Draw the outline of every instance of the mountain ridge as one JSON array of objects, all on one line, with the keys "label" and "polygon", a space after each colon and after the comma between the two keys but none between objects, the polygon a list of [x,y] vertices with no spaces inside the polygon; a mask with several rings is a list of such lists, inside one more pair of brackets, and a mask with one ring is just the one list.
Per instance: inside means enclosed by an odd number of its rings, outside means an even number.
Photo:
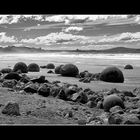
[{"label": "mountain ridge", "polygon": [[50,52],[48,53],[55,52],[64,52],[79,53],[140,53],[140,49],[133,48],[121,47],[117,47],[108,49],[98,50],[83,50],[79,49],[71,50],[47,50],[40,48],[32,48],[24,46],[19,47],[13,46],[9,46],[4,48],[1,47],[0,49],[0,53],[45,53]]}]

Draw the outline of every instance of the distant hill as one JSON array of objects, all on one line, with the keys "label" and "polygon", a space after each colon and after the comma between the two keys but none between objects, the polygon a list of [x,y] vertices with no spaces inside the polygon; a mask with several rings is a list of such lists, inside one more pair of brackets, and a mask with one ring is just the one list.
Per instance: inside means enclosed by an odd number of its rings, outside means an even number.
[{"label": "distant hill", "polygon": [[100,50],[99,52],[108,53],[140,53],[140,49],[129,48],[123,47],[115,47],[117,48],[113,48],[104,50]]},{"label": "distant hill", "polygon": [[140,53],[140,49],[136,49],[123,47],[118,47],[109,49],[97,50],[80,50],[78,49],[71,52],[87,53]]},{"label": "distant hill", "polygon": [[46,50],[39,48],[31,48],[24,46],[19,47],[13,46],[9,46],[4,48],[0,47],[0,53],[48,53],[46,52],[50,53],[63,52],[70,53],[74,53],[78,54],[83,53],[140,53],[140,49],[136,49],[123,47],[118,47],[109,49],[99,50],[82,50],[78,49],[74,50]]},{"label": "distant hill", "polygon": [[40,48],[31,48],[24,46],[20,47],[12,46],[7,46],[9,47],[1,48],[0,46],[0,53],[41,53],[45,51]]}]

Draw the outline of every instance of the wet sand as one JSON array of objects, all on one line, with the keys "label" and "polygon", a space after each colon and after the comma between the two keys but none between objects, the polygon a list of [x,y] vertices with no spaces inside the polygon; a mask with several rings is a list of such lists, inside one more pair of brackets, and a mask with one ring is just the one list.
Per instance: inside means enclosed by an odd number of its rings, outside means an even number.
[{"label": "wet sand", "polygon": [[[30,57],[25,59],[21,57],[20,59],[13,59],[13,61],[10,57],[10,60],[2,60],[0,61],[1,65],[0,64],[0,69],[8,67],[13,68],[14,64],[20,61],[25,62],[27,65],[31,63],[36,63],[41,66],[41,65],[45,65],[51,62],[52,64],[53,62],[55,66],[57,66],[61,64],[72,63],[76,65],[79,69],[80,72],[87,70],[92,73],[98,73],[100,72],[107,67],[111,66],[115,66],[117,67],[123,72],[125,80],[124,83],[111,83],[99,81],[92,81],[89,83],[85,83],[79,82],[79,79],[70,77],[62,77],[61,75],[53,74],[49,74],[47,73],[48,69],[40,69],[40,72],[29,72],[27,75],[35,77],[42,75],[46,76],[46,79],[51,80],[49,81],[59,80],[62,82],[64,82],[73,83],[78,85],[83,88],[91,88],[91,89],[96,91],[97,90],[107,89],[116,88],[123,90],[132,90],[135,88],[140,86],[140,60],[131,60],[126,59],[122,60],[116,59],[104,59],[98,58],[100,59],[86,58],[81,58],[75,57],[77,58],[61,57],[58,58],[54,57],[48,57],[47,60],[44,60],[43,58],[39,60],[39,58],[30,59]],[[125,70],[124,67],[127,64],[131,64],[134,68],[133,70]]]}]

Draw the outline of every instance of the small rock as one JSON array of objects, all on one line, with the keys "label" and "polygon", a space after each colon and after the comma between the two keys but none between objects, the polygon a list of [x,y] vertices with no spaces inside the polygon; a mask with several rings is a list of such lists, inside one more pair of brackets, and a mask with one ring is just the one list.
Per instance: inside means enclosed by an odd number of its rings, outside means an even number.
[{"label": "small rock", "polygon": [[81,78],[84,78],[86,73],[88,73],[88,71],[82,71],[84,72],[80,72],[79,75]]},{"label": "small rock", "polygon": [[50,88],[50,95],[54,97],[56,97],[59,93],[61,89],[60,87],[54,86]]},{"label": "small rock", "polygon": [[67,100],[67,97],[63,89],[60,89],[59,94],[58,92],[57,98],[64,100]]},{"label": "small rock", "polygon": [[90,78],[85,78],[83,81],[83,83],[90,83],[91,82]]},{"label": "small rock", "polygon": [[76,122],[80,125],[86,125],[87,122],[85,121],[87,120],[81,119]]},{"label": "small rock", "polygon": [[111,124],[121,124],[123,121],[123,116],[122,116],[119,114],[111,114],[108,118],[108,123]]},{"label": "small rock", "polygon": [[50,88],[45,84],[44,84],[40,86],[37,92],[38,94],[43,96],[46,97],[50,95]]},{"label": "small rock", "polygon": [[123,96],[135,97],[137,96],[135,95],[130,91],[123,91],[121,92],[125,95]]},{"label": "small rock", "polygon": [[123,114],[111,114],[108,119],[109,124],[140,124],[140,120],[136,114],[130,114],[127,113]]},{"label": "small rock", "polygon": [[13,79],[14,80],[4,80],[4,82],[2,84],[3,87],[12,88],[17,84],[17,81]]},{"label": "small rock", "polygon": [[40,83],[45,83],[46,82],[45,77],[46,76],[41,76],[38,78],[31,79],[31,80],[34,84],[35,82]]},{"label": "small rock", "polygon": [[122,114],[124,113],[123,109],[119,106],[115,106],[111,108],[110,108],[109,112],[113,113],[117,113]]},{"label": "small rock", "polygon": [[2,111],[3,114],[12,115],[16,115],[16,116],[20,115],[19,107],[18,103],[14,102],[11,102],[7,103],[7,104]]},{"label": "small rock", "polygon": [[26,115],[30,115],[32,112],[31,111],[27,111],[26,114]]},{"label": "small rock", "polygon": [[136,108],[138,109],[133,109],[129,111],[129,113],[136,114],[140,114],[140,108]]},{"label": "small rock", "polygon": [[57,81],[53,81],[52,84],[62,83],[60,82],[62,81],[55,80]]},{"label": "small rock", "polygon": [[73,106],[72,109],[76,111],[78,110],[78,107],[77,106]]},{"label": "small rock", "polygon": [[72,94],[76,93],[77,91],[77,87],[73,86],[71,86],[67,87],[69,88],[65,87],[63,89],[68,100],[69,99],[70,99]]},{"label": "small rock", "polygon": [[88,99],[87,95],[82,91],[76,93],[74,93],[71,98],[71,100],[75,102],[79,102],[85,104],[83,103],[87,103]]},{"label": "small rock", "polygon": [[38,87],[36,84],[30,84],[26,86],[23,90],[28,93],[37,93]]},{"label": "small rock", "polygon": [[27,93],[23,90],[21,90],[17,93],[25,95]]},{"label": "small rock", "polygon": [[103,105],[102,101],[98,101],[97,104],[96,108],[97,107],[99,109],[103,109]]},{"label": "small rock", "polygon": [[140,124],[140,120],[136,114],[128,114],[130,115],[126,114],[125,113],[123,124]]},{"label": "small rock", "polygon": [[69,118],[73,117],[73,113],[74,112],[70,111],[69,112],[65,114],[65,118],[68,118],[71,117]]},{"label": "small rock", "polygon": [[28,77],[22,77],[20,80],[20,82],[26,83],[30,82],[30,78]]},{"label": "small rock", "polygon": [[98,95],[89,95],[88,98],[89,101],[91,101],[95,102],[98,97]]},{"label": "small rock", "polygon": [[98,116],[92,116],[87,119],[88,124],[108,124],[108,117],[106,113],[102,113]]},{"label": "small rock", "polygon": [[81,82],[86,78],[81,78],[80,77],[79,82]]},{"label": "small rock", "polygon": [[120,93],[120,91],[115,88],[113,88],[106,94],[109,95],[116,93]]},{"label": "small rock", "polygon": [[140,96],[140,88],[136,88],[133,90],[133,94],[137,96]]},{"label": "small rock", "polygon": [[88,100],[87,105],[89,108],[93,108],[96,107],[97,104],[93,101],[89,101]]}]

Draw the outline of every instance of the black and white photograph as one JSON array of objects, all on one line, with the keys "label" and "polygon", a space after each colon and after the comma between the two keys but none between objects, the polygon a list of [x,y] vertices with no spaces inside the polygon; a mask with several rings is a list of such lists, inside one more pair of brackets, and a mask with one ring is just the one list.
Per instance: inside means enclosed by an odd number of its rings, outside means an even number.
[{"label": "black and white photograph", "polygon": [[59,125],[68,126],[110,126],[115,125],[119,126],[126,125],[140,125],[140,15],[136,14],[0,14],[0,125],[43,125],[47,126],[51,125],[55,126]]}]

